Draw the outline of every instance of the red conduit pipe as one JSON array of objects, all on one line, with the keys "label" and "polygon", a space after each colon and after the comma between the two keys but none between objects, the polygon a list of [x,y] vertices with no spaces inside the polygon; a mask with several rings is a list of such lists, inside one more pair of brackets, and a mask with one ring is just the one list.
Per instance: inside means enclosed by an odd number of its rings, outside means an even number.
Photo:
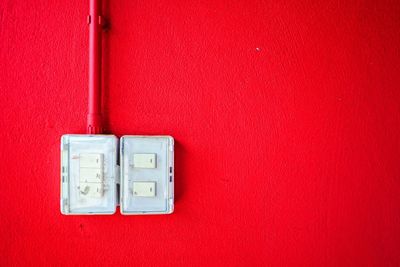
[{"label": "red conduit pipe", "polygon": [[89,0],[90,5],[89,10],[88,22],[89,26],[89,83],[88,105],[87,128],[87,134],[98,134],[102,133],[101,104],[101,69],[102,38],[101,40],[103,21],[104,19],[101,14],[102,4],[102,0]]}]

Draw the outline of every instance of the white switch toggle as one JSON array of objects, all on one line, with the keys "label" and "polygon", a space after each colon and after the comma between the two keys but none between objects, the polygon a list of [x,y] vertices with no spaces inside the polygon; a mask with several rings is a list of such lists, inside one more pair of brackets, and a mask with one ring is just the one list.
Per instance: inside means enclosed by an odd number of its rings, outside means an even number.
[{"label": "white switch toggle", "polygon": [[156,193],[156,183],[154,182],[133,182],[133,192],[134,196],[141,197],[155,197]]},{"label": "white switch toggle", "polygon": [[101,198],[103,195],[104,187],[102,183],[80,183],[80,191],[81,195],[87,196],[93,198]]},{"label": "white switch toggle", "polygon": [[103,169],[103,164],[104,160],[103,158],[103,154],[97,154],[87,153],[83,153],[85,154],[80,154],[80,168],[92,168]]},{"label": "white switch toggle", "polygon": [[156,154],[134,154],[133,157],[133,167],[136,168],[156,168]]},{"label": "white switch toggle", "polygon": [[103,174],[102,169],[90,168],[80,168],[80,182],[93,183],[99,183],[103,182]]}]

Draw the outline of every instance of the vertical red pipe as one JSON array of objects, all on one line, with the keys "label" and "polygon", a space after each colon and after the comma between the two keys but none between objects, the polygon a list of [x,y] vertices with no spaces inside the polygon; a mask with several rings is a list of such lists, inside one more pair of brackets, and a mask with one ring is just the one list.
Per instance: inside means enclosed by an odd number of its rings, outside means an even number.
[{"label": "vertical red pipe", "polygon": [[90,4],[88,21],[89,25],[89,85],[88,106],[87,129],[87,134],[96,134],[101,133],[102,129],[101,122],[101,66],[102,41],[101,37],[102,31],[102,18],[101,14],[102,4],[101,0],[89,0]]}]

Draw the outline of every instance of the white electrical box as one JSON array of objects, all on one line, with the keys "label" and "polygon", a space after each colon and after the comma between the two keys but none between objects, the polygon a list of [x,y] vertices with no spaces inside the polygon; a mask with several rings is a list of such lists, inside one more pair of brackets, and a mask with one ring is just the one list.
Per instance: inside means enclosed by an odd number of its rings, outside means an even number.
[{"label": "white electrical box", "polygon": [[123,136],[120,141],[121,154],[120,158],[121,164],[121,190],[120,194],[121,214],[167,214],[173,212],[174,198],[174,141],[172,137],[168,136]]},{"label": "white electrical box", "polygon": [[113,135],[63,135],[61,141],[61,212],[64,214],[111,214],[115,213],[117,202],[117,188],[116,183],[119,174],[117,166],[118,144],[118,139]]},{"label": "white electrical box", "polygon": [[[173,212],[174,202],[174,139],[169,136],[123,136],[118,144],[118,139],[113,135],[63,135],[61,141],[61,212],[66,215],[99,214],[113,214],[116,210],[116,206],[120,203],[122,214],[130,215],[137,214],[167,214]],[[121,172],[118,163],[118,153],[120,156]],[[118,194],[120,198],[116,199]]]}]

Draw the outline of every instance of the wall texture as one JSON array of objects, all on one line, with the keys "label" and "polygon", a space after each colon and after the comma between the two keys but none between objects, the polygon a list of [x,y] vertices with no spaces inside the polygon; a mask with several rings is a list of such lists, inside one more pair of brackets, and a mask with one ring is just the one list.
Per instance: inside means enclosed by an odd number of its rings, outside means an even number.
[{"label": "wall texture", "polygon": [[167,1],[106,1],[106,11],[112,23],[104,41],[104,107],[108,131],[117,134],[170,134],[176,138],[176,209],[174,215],[125,217],[118,214],[111,216],[62,216],[59,211],[59,153],[60,135],[67,133],[85,133],[87,101],[87,1],[39,1],[1,0],[0,8],[0,266],[91,266],[95,265],[166,266],[264,266],[268,265],[323,266],[396,266],[400,264],[400,19],[400,1],[272,1],[241,0]]}]

